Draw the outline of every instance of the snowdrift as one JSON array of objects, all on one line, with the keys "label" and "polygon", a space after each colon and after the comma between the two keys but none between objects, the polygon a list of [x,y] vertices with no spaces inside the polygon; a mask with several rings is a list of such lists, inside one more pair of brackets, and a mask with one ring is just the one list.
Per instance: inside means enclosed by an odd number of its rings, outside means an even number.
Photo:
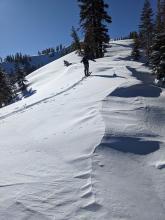
[{"label": "snowdrift", "polygon": [[[81,58],[74,53],[65,56],[39,69],[28,76],[30,94],[18,102],[4,108],[0,109],[0,133],[1,137],[0,148],[0,220],[21,220],[25,219],[32,220],[74,220],[83,219],[98,220],[102,219],[109,220],[127,219],[164,220],[165,191],[164,187],[165,171],[164,133],[165,129],[165,109],[164,105],[165,97],[164,90],[152,84],[153,79],[149,71],[142,63],[132,61],[130,57],[132,40],[112,42],[105,57],[98,59],[96,63],[90,62],[91,77],[84,78],[83,66],[80,62]],[[67,60],[74,64],[68,67],[64,67],[63,60]]]}]

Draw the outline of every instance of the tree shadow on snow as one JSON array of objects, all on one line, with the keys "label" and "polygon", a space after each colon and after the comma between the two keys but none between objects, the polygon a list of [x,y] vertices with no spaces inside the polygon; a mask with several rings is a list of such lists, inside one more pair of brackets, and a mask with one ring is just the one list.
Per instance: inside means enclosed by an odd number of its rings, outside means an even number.
[{"label": "tree shadow on snow", "polygon": [[103,75],[95,74],[90,76],[95,77],[109,78],[118,78],[116,77],[120,78],[124,78],[126,77],[119,76],[115,74],[111,75]]},{"label": "tree shadow on snow", "polygon": [[139,97],[137,96],[144,97],[159,97],[162,91],[161,88],[158,87],[152,84],[153,80],[151,75],[149,73],[143,72],[139,72],[135,69],[128,66],[127,65],[127,69],[132,72],[132,75],[143,83],[140,84],[136,84],[128,87],[124,87],[118,88],[110,94],[110,96],[114,96],[127,98],[132,97]]},{"label": "tree shadow on snow", "polygon": [[120,57],[113,60],[115,61],[132,61],[132,56],[128,56],[124,57]]},{"label": "tree shadow on snow", "polygon": [[99,67],[98,70],[98,72],[103,72],[114,68],[112,67]]},{"label": "tree shadow on snow", "polygon": [[[136,69],[129,66],[126,66],[128,70],[132,73],[132,76],[136,78],[142,82],[142,83],[147,84],[151,84],[153,82],[154,76],[148,73],[149,72],[146,72],[142,71],[144,72],[138,71]],[[145,66],[145,65],[146,64],[142,65]]]},{"label": "tree shadow on snow", "polygon": [[26,98],[27,98],[35,94],[36,92],[36,90],[34,90],[31,88],[29,89],[27,89],[23,91],[23,97]]},{"label": "tree shadow on snow", "polygon": [[127,153],[131,153],[139,155],[146,155],[154,152],[160,149],[160,143],[157,141],[150,141],[152,140],[147,141],[140,138],[132,137],[116,137],[116,138],[109,135],[107,135],[103,137],[100,147],[108,147],[116,150],[122,152]]}]

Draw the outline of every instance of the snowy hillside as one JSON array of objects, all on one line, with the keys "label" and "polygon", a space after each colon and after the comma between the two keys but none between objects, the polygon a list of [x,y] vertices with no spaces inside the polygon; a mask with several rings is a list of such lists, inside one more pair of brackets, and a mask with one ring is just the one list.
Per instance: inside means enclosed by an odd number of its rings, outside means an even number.
[{"label": "snowy hillside", "polygon": [[[153,80],[148,69],[142,63],[131,61],[131,40],[112,42],[105,57],[94,62],[90,61],[90,69],[92,73],[90,77],[85,78],[83,72],[83,66],[76,54],[72,53],[49,64],[39,69],[28,76],[32,95],[16,103],[0,109],[0,203],[0,220],[122,220],[165,220],[165,139],[164,135],[165,129],[165,91],[151,84]],[[64,59],[74,64],[68,67],[64,67],[63,63]]]}]

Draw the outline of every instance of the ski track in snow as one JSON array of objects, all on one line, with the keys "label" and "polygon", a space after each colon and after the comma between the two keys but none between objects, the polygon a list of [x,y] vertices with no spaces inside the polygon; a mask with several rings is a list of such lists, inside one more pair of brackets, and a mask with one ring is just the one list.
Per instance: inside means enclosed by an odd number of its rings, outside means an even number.
[{"label": "ski track in snow", "polygon": [[164,220],[165,191],[164,186],[165,175],[164,140],[165,121],[164,112],[164,91],[152,84],[152,77],[148,75],[148,70],[141,63],[130,61],[130,55],[131,49],[130,45],[131,41],[119,41],[113,43],[105,58],[100,59],[95,63],[90,64],[92,75],[88,78],[82,77],[83,66],[79,64],[80,59],[73,54],[66,56],[66,60],[72,61],[76,59],[77,63],[68,68],[63,68],[63,58],[52,63],[31,74],[29,78],[31,85],[37,92],[32,96],[0,110],[0,131],[1,135],[0,152],[1,157],[0,164],[1,169],[0,176],[0,220],[88,220],[98,220],[102,219],[111,220],[129,219],[134,220]]},{"label": "ski track in snow", "polygon": [[52,98],[56,98],[55,97],[67,92],[72,89],[76,86],[80,84],[85,78],[84,76],[82,79],[72,85],[65,89],[55,94],[45,98],[39,101],[33,103],[29,105],[26,105],[22,108],[15,111],[14,111],[2,116],[0,116],[0,120],[3,119],[4,119],[18,113],[28,109],[36,105],[43,103],[47,103],[47,101],[51,101]]}]

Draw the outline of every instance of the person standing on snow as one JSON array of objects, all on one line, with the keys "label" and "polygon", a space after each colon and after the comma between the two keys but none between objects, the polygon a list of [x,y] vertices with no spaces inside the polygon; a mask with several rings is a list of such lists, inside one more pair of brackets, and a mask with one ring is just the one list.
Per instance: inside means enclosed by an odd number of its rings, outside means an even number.
[{"label": "person standing on snow", "polygon": [[91,60],[95,62],[97,62],[93,59],[88,59],[90,58],[86,55],[82,58],[81,63],[85,64],[84,65],[84,70],[85,76],[89,76],[89,60]]}]

